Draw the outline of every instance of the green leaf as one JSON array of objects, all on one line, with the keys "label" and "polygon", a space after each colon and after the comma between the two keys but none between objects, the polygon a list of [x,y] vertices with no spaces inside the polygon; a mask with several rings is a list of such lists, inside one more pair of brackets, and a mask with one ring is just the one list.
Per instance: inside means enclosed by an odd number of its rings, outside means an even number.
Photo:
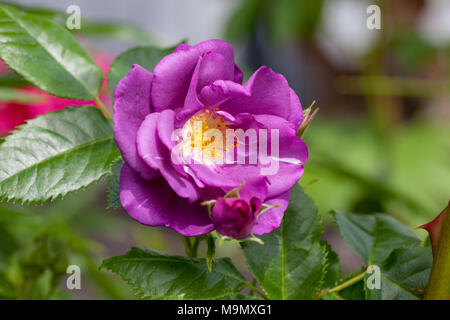
[{"label": "green leaf", "polygon": [[116,209],[122,207],[120,200],[120,174],[123,164],[123,160],[120,158],[114,162],[111,168],[111,174],[108,178],[108,208]]},{"label": "green leaf", "polygon": [[0,57],[10,67],[26,79],[41,89],[57,96],[74,99],[87,100],[95,99],[101,87],[103,76],[101,69],[97,66],[89,54],[76,40],[70,33],[61,26],[47,19],[27,13],[6,5],[0,5],[0,43]]},{"label": "green leaf", "polygon": [[[430,248],[416,247],[415,248],[399,249],[394,250],[386,261],[380,266],[381,276],[381,289],[370,289],[365,285],[366,299],[375,300],[381,299],[386,300],[400,300],[421,299],[429,277],[432,263],[432,256]],[[367,283],[368,279],[371,275],[366,275],[364,283]]]},{"label": "green leaf", "polygon": [[5,141],[0,145],[0,198],[8,200],[19,200],[24,202],[43,201],[61,196],[84,187],[96,181],[109,172],[112,164],[120,155],[113,138],[112,123],[103,117],[102,113],[96,108],[89,106],[75,106],[41,116],[30,121],[12,134],[6,137]]},{"label": "green leaf", "polygon": [[101,267],[112,271],[118,274],[131,285],[138,295],[144,297],[150,297],[154,299],[214,299],[232,295],[239,292],[245,287],[246,281],[228,258],[214,259],[211,273],[206,266],[205,259],[192,258],[170,255],[148,249],[141,249],[133,247],[127,254],[111,258],[104,261]]},{"label": "green leaf", "polygon": [[[347,287],[339,291],[340,292],[335,292],[335,294],[339,295],[340,298],[347,300],[365,300],[365,293],[364,289],[365,289],[364,281],[362,280],[356,282],[350,286]],[[339,283],[343,283],[351,279],[365,271],[367,269],[365,267],[361,268],[361,269],[351,273],[344,277]]]},{"label": "green leaf", "polygon": [[340,279],[341,277],[341,269],[339,257],[336,252],[333,251],[331,247],[327,242],[323,241],[322,240],[322,245],[326,248],[327,256],[327,264],[326,271],[323,283],[323,287],[329,288],[335,286]]},{"label": "green leaf", "polygon": [[108,88],[112,96],[116,86],[119,81],[128,74],[133,64],[137,64],[146,69],[152,71],[158,62],[167,55],[173,52],[174,47],[168,48],[161,48],[150,46],[141,46],[125,51],[116,58],[111,65],[107,76],[108,82]]},{"label": "green leaf", "polygon": [[285,214],[280,227],[268,234],[261,236],[264,245],[251,242],[245,242],[241,244],[250,270],[270,299],[311,299],[315,297],[319,290],[322,283],[326,266],[326,248],[320,243],[321,223],[316,207],[312,201],[304,192],[298,184],[291,191],[291,202]]},{"label": "green leaf", "polygon": [[405,248],[417,246],[420,242],[412,230],[393,218],[384,214],[359,215],[355,214],[343,214],[338,212],[334,212],[336,220],[340,233],[349,246],[353,248],[363,259],[368,265],[379,264],[385,260],[395,248]]}]

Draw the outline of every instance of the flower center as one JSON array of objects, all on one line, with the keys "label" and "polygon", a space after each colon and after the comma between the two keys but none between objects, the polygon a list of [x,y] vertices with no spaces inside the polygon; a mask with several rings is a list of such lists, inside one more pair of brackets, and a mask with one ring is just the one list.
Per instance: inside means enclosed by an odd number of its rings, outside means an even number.
[{"label": "flower center", "polygon": [[234,144],[226,145],[226,130],[230,128],[231,123],[226,120],[219,114],[218,115],[219,108],[215,106],[214,110],[206,109],[198,112],[187,121],[183,127],[183,144],[180,150],[182,155],[185,159],[189,159],[193,158],[197,163],[212,164],[218,159],[223,159],[228,152],[234,147]]}]

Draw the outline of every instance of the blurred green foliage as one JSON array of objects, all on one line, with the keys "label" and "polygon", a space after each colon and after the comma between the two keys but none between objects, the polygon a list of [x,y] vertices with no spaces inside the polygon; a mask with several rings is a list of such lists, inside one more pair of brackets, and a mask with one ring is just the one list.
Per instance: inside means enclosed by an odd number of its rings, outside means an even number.
[{"label": "blurred green foliage", "polygon": [[226,33],[226,37],[234,42],[248,38],[257,31],[258,27],[263,27],[268,33],[272,40],[283,42],[297,36],[309,38],[313,35],[319,23],[324,0],[309,1],[305,0],[244,0],[231,17],[227,25]]},{"label": "blurred green foliage", "polygon": [[72,264],[80,265],[82,282],[83,294],[95,294],[90,298],[102,298],[125,299],[134,298],[125,285],[113,277],[100,272],[98,268],[102,258],[106,257],[104,245],[100,242],[125,241],[124,236],[117,236],[117,231],[121,227],[120,217],[104,210],[101,202],[96,204],[97,200],[103,195],[103,185],[99,185],[89,188],[87,192],[75,194],[45,206],[23,206],[3,203],[0,207],[0,299],[38,299],[61,298],[78,298],[85,297],[76,291],[65,290],[65,280],[71,274],[66,274],[66,268]]},{"label": "blurred green foliage", "polygon": [[[450,139],[450,127],[445,123],[434,121],[418,119],[404,126],[400,126],[390,133],[383,148],[368,121],[357,119],[340,121],[326,120],[315,120],[308,131],[305,139],[308,143],[310,156],[301,183],[317,204],[324,215],[332,209],[359,213],[382,212],[390,213],[412,227],[416,227],[424,222],[432,219],[448,201],[450,186]],[[308,186],[308,182],[318,180]]]}]

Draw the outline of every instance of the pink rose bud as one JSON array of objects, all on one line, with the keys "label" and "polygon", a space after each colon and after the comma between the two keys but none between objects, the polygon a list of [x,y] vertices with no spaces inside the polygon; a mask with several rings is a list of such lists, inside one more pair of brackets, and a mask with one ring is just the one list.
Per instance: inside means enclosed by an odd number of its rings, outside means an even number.
[{"label": "pink rose bud", "polygon": [[241,198],[218,198],[213,207],[211,217],[216,231],[222,235],[238,239],[244,238],[250,235],[252,228],[262,204],[258,198],[254,197],[248,201]]}]

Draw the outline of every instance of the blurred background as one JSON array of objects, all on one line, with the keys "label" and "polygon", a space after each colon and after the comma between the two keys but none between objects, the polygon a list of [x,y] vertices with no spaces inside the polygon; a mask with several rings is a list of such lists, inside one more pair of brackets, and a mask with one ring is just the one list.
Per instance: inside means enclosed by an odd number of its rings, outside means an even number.
[{"label": "blurred background", "polygon": [[[389,213],[413,228],[432,220],[448,203],[450,190],[450,0],[314,0],[126,0],[15,0],[8,3],[54,20],[64,25],[68,15],[65,10],[71,5],[79,5],[83,19],[81,29],[73,31],[105,71],[116,55],[136,45],[170,46],[185,39],[191,44],[212,38],[222,38],[232,43],[236,51],[236,59],[247,77],[261,65],[266,65],[283,74],[300,97],[304,109],[314,102],[321,109],[306,134],[310,155],[301,184],[316,203],[324,221],[324,236],[339,254],[345,274],[358,269],[363,263],[341,240],[332,221],[330,210],[368,214],[376,212]],[[0,204],[0,298],[57,298],[80,299],[135,298],[126,285],[111,273],[97,270],[102,259],[124,253],[133,245],[182,254],[183,248],[177,235],[169,229],[145,227],[130,219],[123,210],[106,210],[106,180],[85,190],[46,205],[30,205]],[[34,116],[71,105],[75,102],[50,96],[30,87],[3,66],[0,70],[0,135],[4,136],[17,125]],[[67,264],[78,264],[82,271],[82,290],[65,290]],[[245,263],[236,243],[226,243],[218,249],[218,256],[231,256],[236,265],[245,273]],[[381,29],[369,29],[367,8],[374,3],[381,8]],[[111,104],[105,82],[104,102]],[[417,231],[418,236],[425,239],[425,231]]]}]

